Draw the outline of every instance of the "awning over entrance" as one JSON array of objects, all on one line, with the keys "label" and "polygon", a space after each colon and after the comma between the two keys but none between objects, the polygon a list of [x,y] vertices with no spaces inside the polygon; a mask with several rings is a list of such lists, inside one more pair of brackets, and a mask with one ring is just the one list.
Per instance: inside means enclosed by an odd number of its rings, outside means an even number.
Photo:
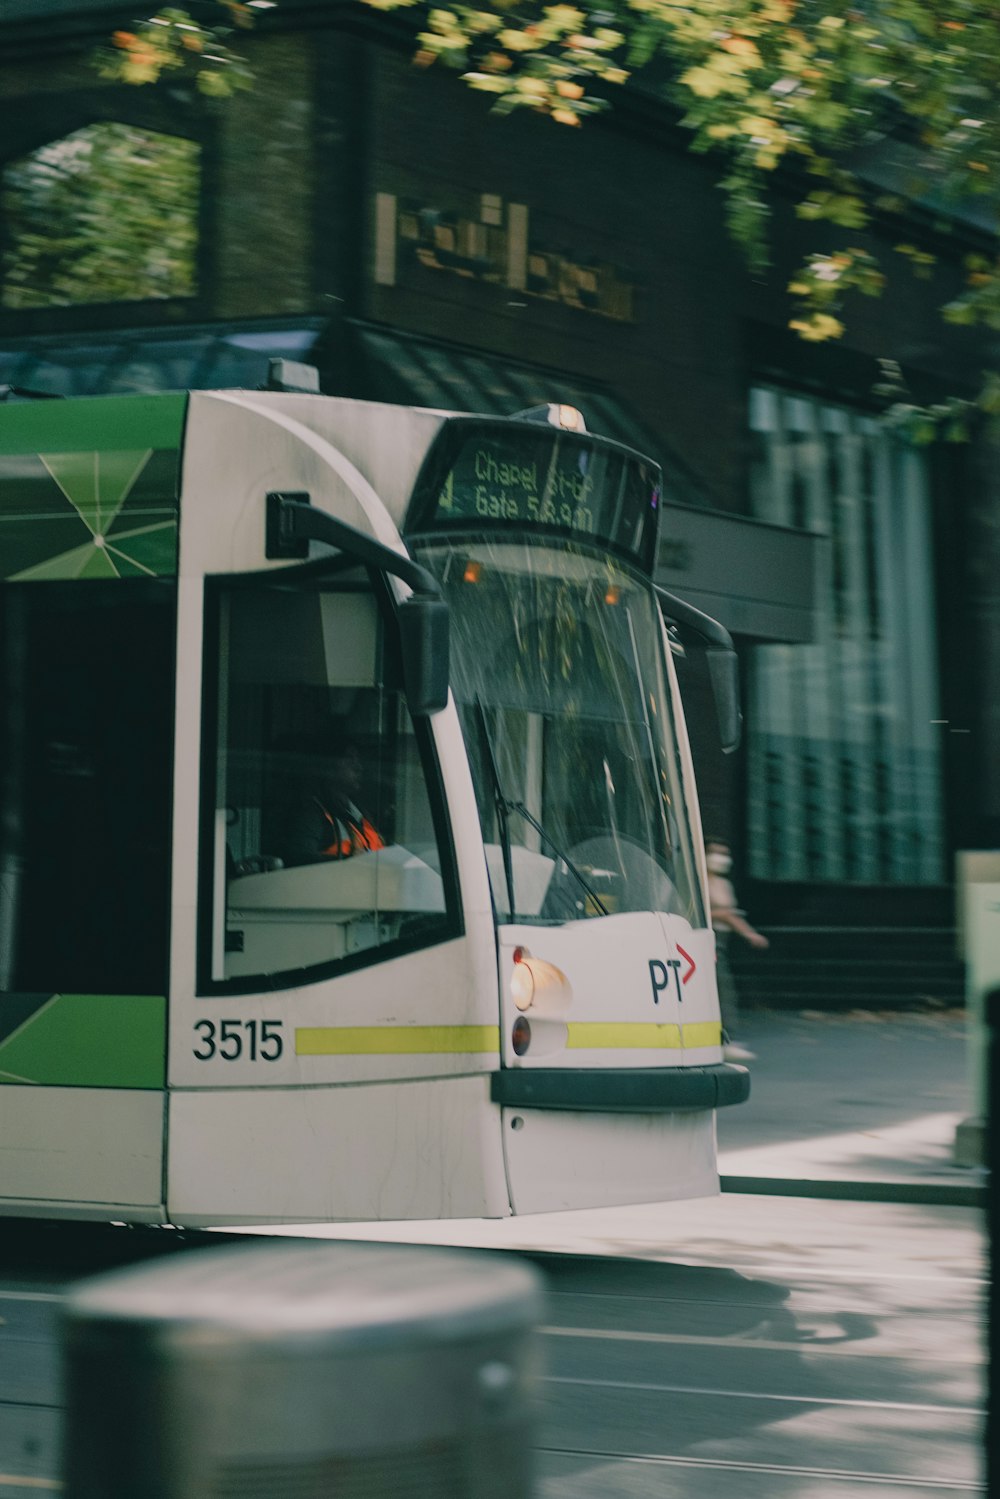
[{"label": "awning over entrance", "polygon": [[270,358],[306,361],[326,324],[323,319],[268,320],[152,329],[128,329],[81,335],[39,335],[0,342],[0,384],[44,393],[67,396],[216,388],[259,388],[266,382]]},{"label": "awning over entrance", "polygon": [[734,634],[748,641],[793,643],[814,641],[816,628],[816,582],[819,570],[828,560],[829,538],[795,528],[770,524],[742,516],[667,504],[663,510],[656,581],[722,623]]},{"label": "awning over entrance", "polygon": [[[323,318],[269,319],[164,328],[130,328],[102,333],[34,335],[0,342],[0,384],[64,396],[194,389],[264,387],[272,357],[320,364],[324,388],[344,395],[466,412],[506,416],[551,401],[580,408],[592,432],[621,442],[658,461],[664,470],[667,502],[711,508],[712,499],[659,432],[654,432],[607,387],[552,370],[354,320],[333,327]],[[325,332],[323,356],[317,358],[316,347]]]},{"label": "awning over entrance", "polygon": [[352,320],[349,325],[358,352],[361,380],[368,398],[450,410],[508,416],[541,404],[554,402],[576,406],[583,414],[590,432],[617,440],[656,460],[663,467],[667,502],[702,507],[712,505],[708,494],[660,434],[653,431],[607,387],[555,370],[517,363],[492,353],[470,350]]},{"label": "awning over entrance", "polygon": [[656,443],[652,434],[611,395],[559,372],[518,365],[491,354],[464,350],[378,328],[355,324],[354,330],[366,362],[368,379],[375,378],[383,393],[379,397],[407,404],[506,416],[550,401],[579,406],[593,431],[649,453]]}]

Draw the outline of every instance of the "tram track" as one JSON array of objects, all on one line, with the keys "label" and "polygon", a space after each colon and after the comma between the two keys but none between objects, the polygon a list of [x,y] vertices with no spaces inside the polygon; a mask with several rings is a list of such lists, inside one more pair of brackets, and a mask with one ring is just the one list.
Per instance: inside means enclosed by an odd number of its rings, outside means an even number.
[{"label": "tram track", "polygon": [[932,1404],[907,1401],[883,1401],[861,1398],[821,1396],[813,1394],[798,1395],[762,1390],[747,1390],[660,1382],[620,1380],[547,1375],[542,1377],[543,1383],[604,1390],[629,1391],[730,1400],[751,1400],[766,1403],[799,1405],[813,1409],[823,1407],[846,1407],[860,1409],[954,1416],[984,1417],[985,1410],[982,1406],[971,1407],[943,1404]]},{"label": "tram track", "polygon": [[[735,1338],[724,1335],[714,1336],[571,1327],[547,1326],[539,1329],[545,1337],[569,1337],[645,1344],[727,1349],[731,1351],[802,1353],[821,1356],[886,1359],[903,1355],[888,1353],[876,1347],[821,1346],[814,1344],[806,1345],[764,1338]],[[960,1358],[928,1352],[905,1353],[908,1361],[925,1361],[938,1365],[952,1363],[962,1365],[978,1363],[972,1352]]]},{"label": "tram track", "polygon": [[903,1486],[943,1493],[982,1493],[985,1485],[975,1481],[956,1480],[944,1484],[941,1480],[909,1475],[898,1475],[867,1471],[792,1464],[781,1464],[711,1458],[700,1458],[674,1454],[617,1452],[607,1450],[575,1449],[541,1446],[536,1449],[540,1455],[615,1461],[628,1464],[655,1464],[663,1467],[788,1477],[796,1477],[854,1483],[874,1484],[897,1488]]}]

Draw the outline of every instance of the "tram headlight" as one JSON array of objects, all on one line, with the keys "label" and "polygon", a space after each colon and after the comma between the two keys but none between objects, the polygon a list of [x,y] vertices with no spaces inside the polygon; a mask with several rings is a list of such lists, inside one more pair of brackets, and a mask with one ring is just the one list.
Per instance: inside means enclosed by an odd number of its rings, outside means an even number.
[{"label": "tram headlight", "polygon": [[535,985],[530,963],[516,960],[510,982],[510,990],[516,1008],[520,1011],[526,1011],[531,1005],[534,997]]},{"label": "tram headlight", "polygon": [[522,1012],[530,1010],[536,1015],[546,1017],[561,1017],[568,1010],[572,995],[570,984],[565,974],[556,966],[532,955],[523,947],[516,947],[513,953],[513,964],[509,988],[515,1007]]},{"label": "tram headlight", "polygon": [[567,404],[560,404],[554,408],[557,413],[554,423],[563,429],[578,432],[586,432],[587,428],[582,413],[576,408]]}]

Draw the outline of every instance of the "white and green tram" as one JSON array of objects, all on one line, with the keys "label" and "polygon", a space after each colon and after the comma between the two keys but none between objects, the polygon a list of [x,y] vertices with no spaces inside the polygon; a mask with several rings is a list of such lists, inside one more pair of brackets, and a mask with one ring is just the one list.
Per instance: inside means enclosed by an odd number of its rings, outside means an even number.
[{"label": "white and green tram", "polygon": [[[653,585],[661,475],[648,459],[585,431],[578,413],[554,406],[506,420],[282,392],[221,392],[3,402],[0,426],[0,1212],[199,1225],[490,1216],[687,1197],[717,1191],[715,1111],[748,1095],[748,1074],[724,1061],[695,786],[662,602]],[[345,743],[352,758],[351,804],[377,833],[356,845],[322,800]],[[726,633],[675,599],[664,607],[706,634],[730,719]],[[303,806],[329,824],[329,843],[302,845]]]}]

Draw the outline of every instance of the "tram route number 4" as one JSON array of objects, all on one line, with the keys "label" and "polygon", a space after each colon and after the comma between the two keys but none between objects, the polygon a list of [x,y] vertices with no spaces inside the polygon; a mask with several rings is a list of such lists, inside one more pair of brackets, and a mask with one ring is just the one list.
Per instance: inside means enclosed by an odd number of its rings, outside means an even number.
[{"label": "tram route number 4", "polygon": [[282,1021],[276,1020],[212,1020],[204,1019],[195,1023],[194,1029],[200,1036],[199,1045],[193,1049],[193,1058],[204,1061],[218,1057],[225,1061],[235,1061],[245,1056],[249,1060],[277,1061],[283,1053]]},{"label": "tram route number 4", "polygon": [[[682,986],[686,985],[696,970],[697,965],[692,957],[678,944],[677,949],[682,958],[662,960],[658,959],[649,960],[648,964],[654,1004],[658,1004],[661,993],[669,987],[671,974],[677,989],[678,1002],[683,1000]],[[681,959],[687,964],[684,974],[679,974],[682,964]]]}]

